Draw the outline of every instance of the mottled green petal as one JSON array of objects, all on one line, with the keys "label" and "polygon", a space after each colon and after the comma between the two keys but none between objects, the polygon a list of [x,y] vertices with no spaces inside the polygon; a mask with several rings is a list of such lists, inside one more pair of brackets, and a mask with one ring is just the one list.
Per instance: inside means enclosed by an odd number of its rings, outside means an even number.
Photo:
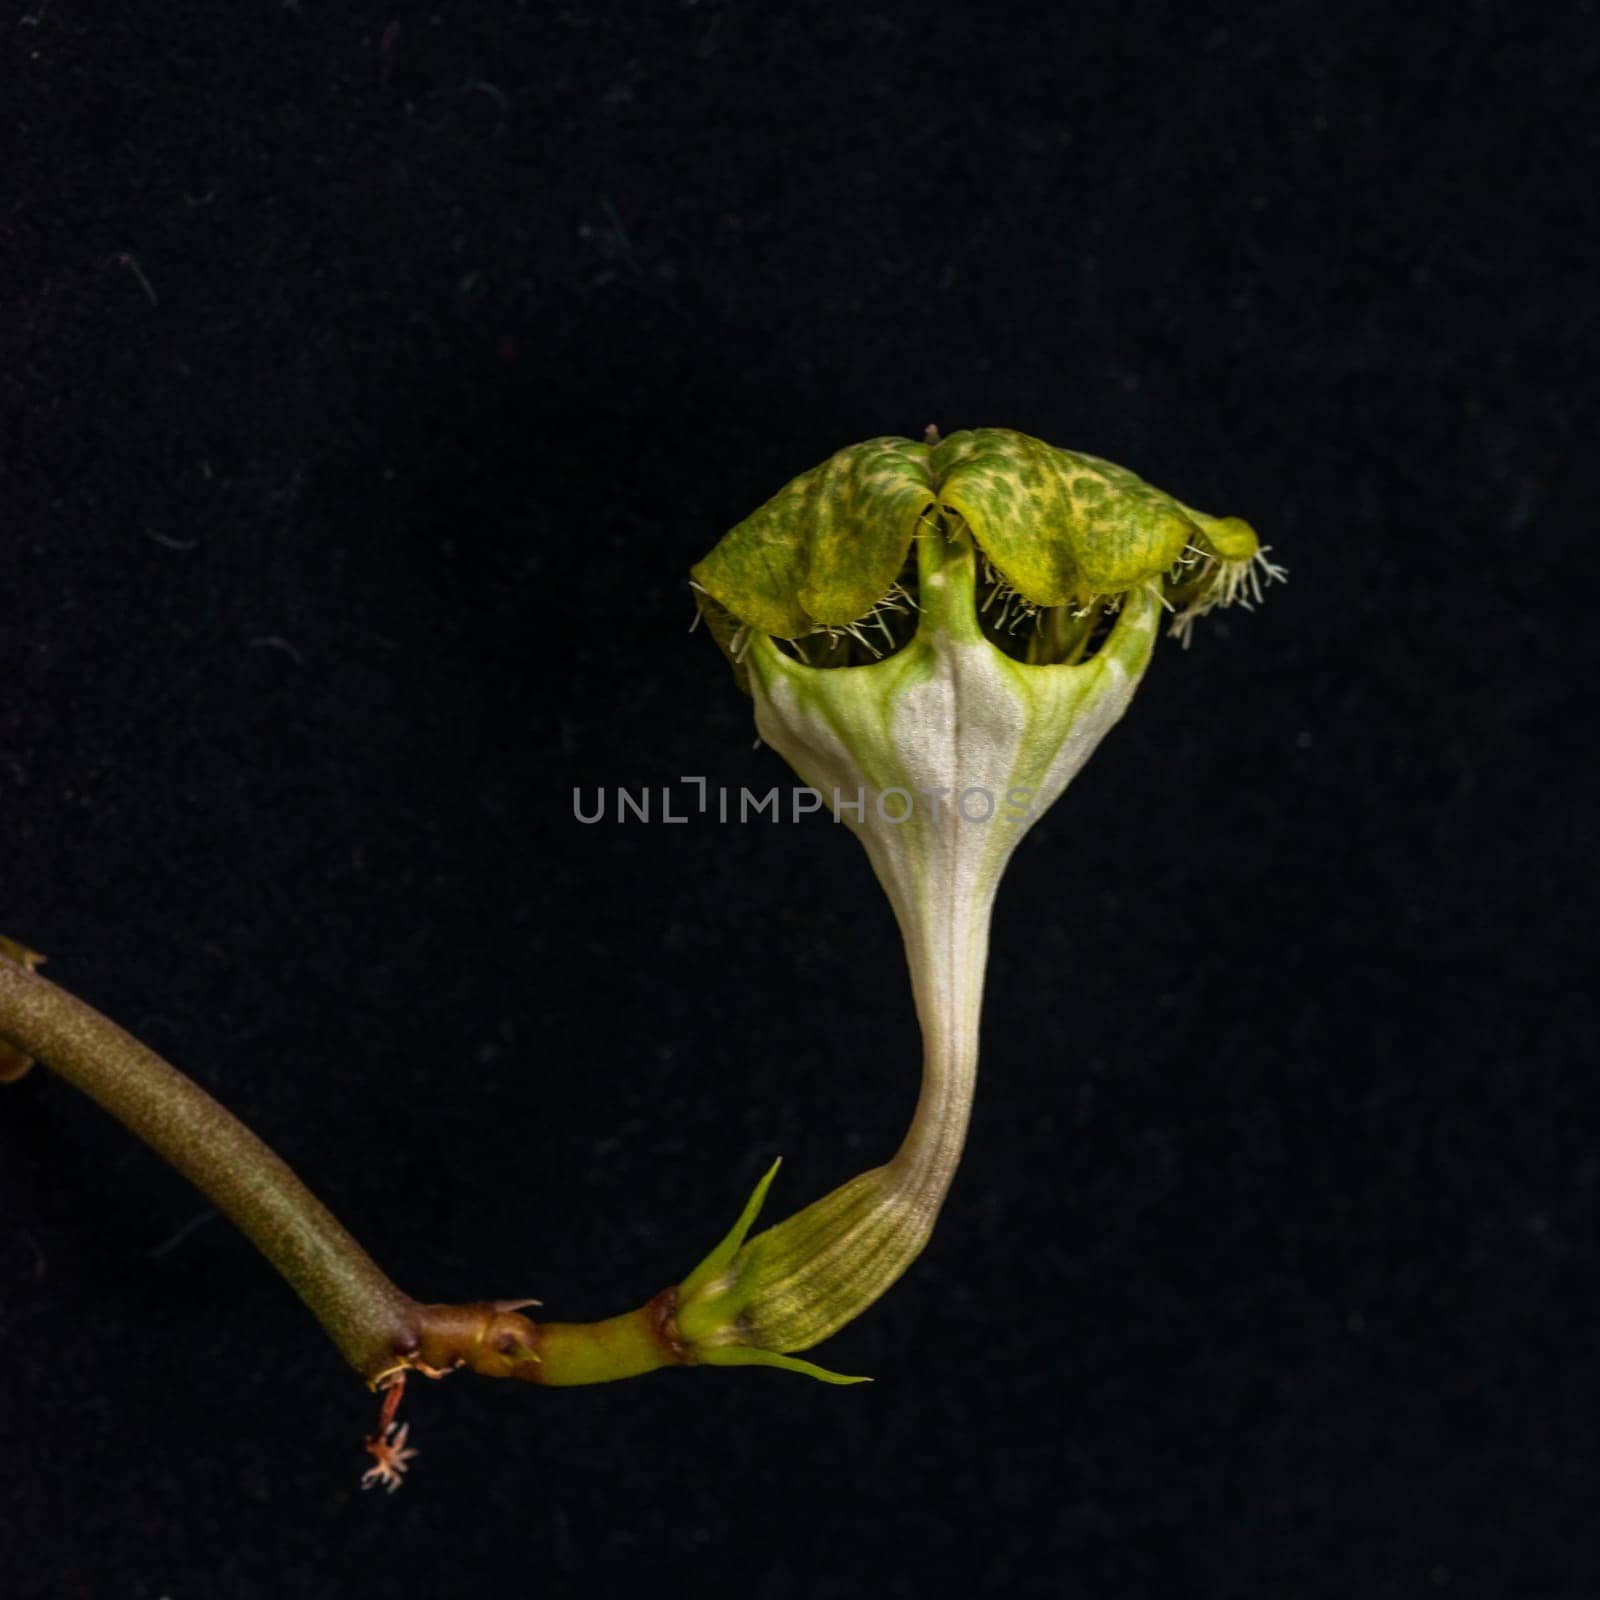
[{"label": "mottled green petal", "polygon": [[934,451],[933,464],[941,504],[959,513],[971,528],[981,549],[1011,584],[1035,604],[1061,604],[1077,595],[1081,586],[1071,531],[1074,518],[1073,507],[1053,457],[1061,453],[1032,437],[1006,429],[980,428],[954,433]]},{"label": "mottled green petal", "polygon": [[962,514],[987,557],[1014,588],[1035,605],[1056,605],[1130,590],[1165,573],[1199,531],[1177,502],[1124,469],[1094,457],[1053,447],[1029,436],[1003,429],[977,429],[953,435],[934,453],[940,503]]},{"label": "mottled green petal", "polygon": [[933,501],[926,445],[898,437],[881,437],[846,449],[791,482],[751,516],[733,528],[692,572],[693,580],[739,620],[778,638],[798,638],[820,625],[846,626],[867,615],[892,587],[904,563],[919,519]]},{"label": "mottled green petal", "polygon": [[1078,550],[1085,577],[1093,593],[1114,593],[1131,589],[1168,572],[1194,538],[1198,529],[1179,503],[1123,467],[1086,454],[1056,448],[1076,503],[1084,509],[1083,524],[1078,536]]},{"label": "mottled green petal", "polygon": [[801,601],[820,625],[843,625],[857,621],[882,599],[899,576],[922,514],[933,504],[928,445],[901,438],[885,436],[839,453],[810,476],[818,480],[811,492],[809,564]]},{"label": "mottled green petal", "polygon": [[776,496],[726,534],[705,558],[691,568],[691,581],[739,622],[776,637],[793,638],[810,631],[813,624],[799,598],[806,567],[806,554],[793,509],[802,496],[808,474],[794,480]]}]

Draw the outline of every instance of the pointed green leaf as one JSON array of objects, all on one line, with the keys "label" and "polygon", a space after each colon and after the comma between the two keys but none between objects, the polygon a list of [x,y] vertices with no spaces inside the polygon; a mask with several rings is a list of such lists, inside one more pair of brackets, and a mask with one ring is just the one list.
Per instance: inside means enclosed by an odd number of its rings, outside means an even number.
[{"label": "pointed green leaf", "polygon": [[760,1212],[769,1189],[781,1165],[779,1156],[756,1185],[734,1225],[719,1243],[682,1283],[679,1288],[680,1302],[691,1302],[704,1287],[726,1270],[733,1261]]},{"label": "pointed green leaf", "polygon": [[873,1382],[870,1377],[843,1375],[806,1360],[760,1348],[738,1345],[728,1345],[699,1350],[698,1357],[700,1364],[722,1366],[762,1366],[797,1372],[831,1385],[850,1385]]}]

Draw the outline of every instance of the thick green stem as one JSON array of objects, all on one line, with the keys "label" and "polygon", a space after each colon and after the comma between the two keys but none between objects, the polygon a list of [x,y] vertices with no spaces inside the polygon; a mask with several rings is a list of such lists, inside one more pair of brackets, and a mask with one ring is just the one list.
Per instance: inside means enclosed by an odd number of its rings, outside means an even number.
[{"label": "thick green stem", "polygon": [[0,1041],[45,1064],[111,1113],[192,1183],[255,1244],[307,1304],[351,1366],[370,1384],[407,1367],[442,1372],[460,1368],[554,1386],[604,1382],[694,1360],[677,1337],[675,1289],[666,1291],[636,1311],[591,1324],[533,1323],[507,1303],[420,1304],[397,1288],[329,1211],[272,1150],[197,1084],[98,1012],[0,952]]},{"label": "thick green stem", "polygon": [[415,1321],[416,1305],[390,1281],[347,1231],[275,1153],[201,1087],[88,1005],[14,962],[0,958],[0,1034],[94,1099],[188,1179],[260,1249],[312,1310],[349,1363],[366,1377],[394,1364],[393,1344]]}]

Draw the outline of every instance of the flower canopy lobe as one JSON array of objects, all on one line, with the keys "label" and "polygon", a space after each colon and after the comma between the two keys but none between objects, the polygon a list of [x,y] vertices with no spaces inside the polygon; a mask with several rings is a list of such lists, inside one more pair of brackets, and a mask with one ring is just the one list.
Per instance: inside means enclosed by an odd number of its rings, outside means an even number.
[{"label": "flower canopy lobe", "polygon": [[[913,541],[921,528],[952,537],[964,526],[987,565],[986,612],[996,594],[1002,602],[993,615],[1024,620],[1063,607],[1079,618],[1101,602],[1113,606],[1134,590],[1151,586],[1187,623],[1217,606],[1258,594],[1262,578],[1278,577],[1248,522],[1197,512],[1119,465],[1009,429],[977,428],[926,442],[886,435],[846,448],[792,481],[721,540],[691,574],[701,611],[746,688],[749,678],[742,657],[751,631],[787,641],[855,636],[877,656],[875,621],[891,650],[901,646],[879,619],[916,601]],[[1073,628],[1058,620],[1053,635],[1069,639]]]},{"label": "flower canopy lobe", "polygon": [[899,437],[882,437],[841,450],[820,465],[796,477],[755,512],[734,527],[690,573],[698,589],[745,625],[775,637],[797,639],[822,627],[850,625],[871,611],[896,582],[920,519],[934,502],[927,445]]}]

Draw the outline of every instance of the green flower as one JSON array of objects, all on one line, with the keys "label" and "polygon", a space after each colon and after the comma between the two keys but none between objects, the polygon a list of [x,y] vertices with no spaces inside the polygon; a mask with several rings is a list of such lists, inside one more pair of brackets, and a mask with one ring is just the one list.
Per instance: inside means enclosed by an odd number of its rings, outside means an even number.
[{"label": "green flower", "polygon": [[1194,620],[1217,606],[1259,599],[1262,580],[1280,577],[1246,522],[1198,513],[1117,466],[1003,429],[979,429],[938,440],[876,439],[843,451],[791,483],[728,534],[691,574],[701,612],[755,704],[758,731],[860,838],[901,925],[924,1044],[923,1084],[911,1127],[895,1156],[779,1225],[748,1239],[770,1172],[731,1236],[680,1288],[678,1329],[700,1361],[795,1363],[775,1357],[814,1345],[858,1314],[896,1280],[925,1245],[960,1158],[975,1081],[983,982],[993,899],[1015,845],[1058,796],[1127,706],[1150,660],[1163,611],[1186,643]]}]

